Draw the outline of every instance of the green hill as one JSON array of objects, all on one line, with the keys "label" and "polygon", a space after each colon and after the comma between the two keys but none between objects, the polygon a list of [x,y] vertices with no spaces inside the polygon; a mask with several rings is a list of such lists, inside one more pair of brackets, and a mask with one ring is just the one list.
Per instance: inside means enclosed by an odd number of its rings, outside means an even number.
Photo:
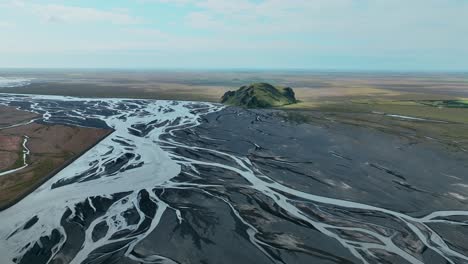
[{"label": "green hill", "polygon": [[255,83],[248,86],[244,86],[240,87],[237,91],[229,91],[224,94],[221,99],[221,103],[230,105],[239,106],[250,108],[261,108],[276,107],[296,103],[297,101],[295,97],[294,91],[289,87],[282,88],[273,86],[267,83]]}]

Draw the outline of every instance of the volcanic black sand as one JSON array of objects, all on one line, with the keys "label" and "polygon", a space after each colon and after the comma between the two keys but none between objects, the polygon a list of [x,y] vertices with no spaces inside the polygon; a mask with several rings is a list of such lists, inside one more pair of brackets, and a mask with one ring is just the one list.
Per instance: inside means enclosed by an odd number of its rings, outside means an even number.
[{"label": "volcanic black sand", "polygon": [[[291,188],[312,194],[371,205],[418,217],[440,210],[468,210],[467,183],[468,154],[463,152],[449,152],[442,146],[435,143],[414,144],[413,140],[369,129],[328,122],[327,126],[290,123],[279,117],[277,111],[229,108],[206,116],[200,126],[175,133],[176,140],[185,144],[245,157],[252,162],[253,167],[273,180]],[[142,255],[161,254],[183,263],[296,263],[361,263],[333,239],[319,232],[307,222],[296,219],[259,191],[251,188],[246,180],[229,170],[200,165],[195,165],[202,177],[194,176],[187,172],[179,175],[175,181],[210,187],[179,190],[166,190],[160,198],[180,209],[185,221],[178,225],[175,215],[167,215],[149,238],[136,247],[135,251]],[[344,239],[370,242],[378,240],[371,235],[355,230],[339,229],[345,226],[375,230],[388,235],[392,234],[395,244],[404,245],[421,254],[425,263],[446,263],[443,259],[416,240],[401,220],[385,214],[303,201],[296,202],[308,216],[323,222],[337,224],[334,232]],[[452,247],[464,254],[468,254],[468,228],[441,223],[432,225]],[[227,164],[237,166],[233,162],[211,151],[180,149],[172,150],[181,156],[197,160]],[[261,246],[274,260],[261,253],[247,240],[249,226]],[[379,262],[406,263],[402,258],[382,253]],[[235,211],[239,213],[248,224],[242,222]]]},{"label": "volcanic black sand", "polygon": [[34,103],[38,113],[49,113],[51,123],[106,124],[116,131],[21,202],[0,214],[0,234],[5,246],[0,248],[0,260],[24,263],[334,263],[468,263],[468,173],[468,152],[450,150],[443,143],[433,140],[416,141],[400,134],[344,124],[321,118],[304,123],[292,122],[279,110],[253,110],[202,103],[159,101],[25,97],[11,96],[8,102],[28,108]]},{"label": "volcanic black sand", "polygon": [[[335,198],[354,201],[382,207],[416,216],[447,208],[456,209],[467,209],[468,203],[450,196],[449,192],[466,194],[466,189],[454,187],[458,182],[468,180],[466,172],[468,168],[468,152],[450,152],[441,145],[430,141],[419,142],[397,135],[389,134],[370,129],[330,122],[319,124],[299,124],[289,122],[278,115],[279,111],[269,110],[249,110],[230,107],[218,112],[206,116],[201,125],[189,130],[177,132],[177,137],[187,145],[205,147],[240,156],[246,156],[257,168],[276,181],[302,191]],[[208,154],[198,151],[191,152],[180,150],[181,154],[186,157],[212,161],[215,157],[213,153]]]}]

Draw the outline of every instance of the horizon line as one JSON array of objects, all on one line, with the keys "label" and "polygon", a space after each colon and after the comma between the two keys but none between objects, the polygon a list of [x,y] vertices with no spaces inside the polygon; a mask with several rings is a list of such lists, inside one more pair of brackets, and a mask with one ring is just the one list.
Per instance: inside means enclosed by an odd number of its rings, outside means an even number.
[{"label": "horizon line", "polygon": [[468,74],[468,70],[426,70],[422,69],[418,70],[403,69],[405,70],[391,69],[350,69],[312,68],[266,68],[261,67],[255,68],[231,67],[209,68],[177,67],[168,67],[164,68],[160,67],[0,67],[0,71],[29,70],[59,71],[78,70],[114,71],[146,71],[179,72],[226,72],[231,71],[238,72],[242,71],[261,72],[265,71],[280,72],[295,72],[340,73],[449,73]]}]

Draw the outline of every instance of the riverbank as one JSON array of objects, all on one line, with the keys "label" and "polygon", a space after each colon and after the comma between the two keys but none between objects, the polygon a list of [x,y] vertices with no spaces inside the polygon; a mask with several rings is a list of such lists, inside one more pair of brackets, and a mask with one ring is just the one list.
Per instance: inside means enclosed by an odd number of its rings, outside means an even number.
[{"label": "riverbank", "polygon": [[[2,139],[0,146],[0,152],[2,159],[0,170],[3,171],[0,175],[0,210],[3,210],[13,205],[33,191],[88,150],[93,147],[106,137],[113,132],[109,129],[104,129],[57,125],[40,124],[19,119],[13,119],[0,130],[0,136]],[[0,112],[0,117],[9,115],[13,112],[18,113],[25,112],[11,108],[2,108]],[[20,122],[18,126],[15,125],[15,121]],[[38,118],[34,114],[33,118]]]}]

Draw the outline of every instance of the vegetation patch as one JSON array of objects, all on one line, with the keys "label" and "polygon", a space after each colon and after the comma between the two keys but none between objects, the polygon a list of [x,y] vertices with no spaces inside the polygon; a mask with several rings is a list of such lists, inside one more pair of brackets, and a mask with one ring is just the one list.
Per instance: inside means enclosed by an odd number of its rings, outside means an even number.
[{"label": "vegetation patch", "polygon": [[46,175],[47,175],[53,171],[55,168],[56,170],[57,165],[52,159],[46,158],[45,159],[40,161],[35,168],[34,173],[34,177],[40,177]]},{"label": "vegetation patch", "polygon": [[432,101],[422,101],[423,104],[435,107],[457,108],[468,108],[468,100],[434,100]]},{"label": "vegetation patch", "polygon": [[[24,151],[25,150],[21,149],[17,152],[18,157],[15,162],[13,166],[7,170],[9,170],[19,168],[23,166],[24,166],[25,161],[24,156]],[[22,144],[21,143],[21,148],[22,148]]]}]

